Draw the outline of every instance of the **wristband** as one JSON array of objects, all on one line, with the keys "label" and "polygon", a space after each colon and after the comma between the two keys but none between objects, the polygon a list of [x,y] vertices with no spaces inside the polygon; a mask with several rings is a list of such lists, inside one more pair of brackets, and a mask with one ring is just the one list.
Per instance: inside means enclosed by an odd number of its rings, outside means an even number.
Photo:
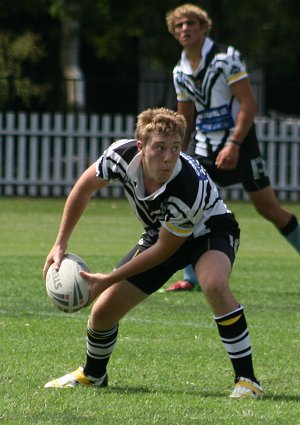
[{"label": "wristband", "polygon": [[242,143],[238,141],[231,138],[232,139],[230,139],[227,141],[235,145],[240,147],[242,144]]}]

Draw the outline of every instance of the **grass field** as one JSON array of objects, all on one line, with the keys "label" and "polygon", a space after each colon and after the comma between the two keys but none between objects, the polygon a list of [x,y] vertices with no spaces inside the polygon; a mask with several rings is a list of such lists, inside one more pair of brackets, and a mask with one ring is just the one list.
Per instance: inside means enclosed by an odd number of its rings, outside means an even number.
[{"label": "grass field", "polygon": [[[61,390],[42,388],[46,382],[78,367],[85,360],[85,334],[89,308],[72,315],[59,312],[48,300],[41,275],[45,258],[54,241],[64,201],[55,199],[15,199],[1,198],[0,203],[0,346],[0,424],[26,424],[181,425],[300,424],[300,372],[299,363],[300,341],[300,306],[299,257],[270,225],[259,217],[248,203],[229,203],[239,221],[242,232],[241,245],[232,276],[232,289],[245,308],[252,341],[255,369],[267,396],[262,401],[234,400],[227,398],[233,387],[232,369],[218,336],[208,305],[200,291],[173,294],[157,293],[133,310],[120,324],[119,340],[109,365],[109,389],[78,388]],[[68,250],[83,257],[93,271],[108,271],[132,246],[140,235],[141,229],[125,201],[95,200],[91,203],[73,235]],[[300,206],[290,205],[291,209],[300,217]]]}]

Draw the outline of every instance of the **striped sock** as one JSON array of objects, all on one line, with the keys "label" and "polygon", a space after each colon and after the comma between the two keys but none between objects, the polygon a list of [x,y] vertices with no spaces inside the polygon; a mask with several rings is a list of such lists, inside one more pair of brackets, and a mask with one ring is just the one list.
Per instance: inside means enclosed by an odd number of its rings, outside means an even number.
[{"label": "striped sock", "polygon": [[281,234],[285,237],[288,242],[294,247],[296,251],[300,254],[300,227],[297,219],[293,214],[288,224],[284,228],[280,229]]},{"label": "striped sock", "polygon": [[250,338],[242,305],[239,308],[223,316],[218,317],[214,317],[215,321],[216,321],[220,337],[232,363],[236,377],[245,377],[250,379],[256,381],[254,374],[252,360],[252,355]]},{"label": "striped sock", "polygon": [[106,369],[110,356],[111,355],[117,340],[118,330],[118,325],[111,329],[107,331],[96,331],[91,328],[88,322],[87,331],[87,349],[86,364],[84,368],[84,373],[89,376],[95,378],[100,378],[106,373]]}]

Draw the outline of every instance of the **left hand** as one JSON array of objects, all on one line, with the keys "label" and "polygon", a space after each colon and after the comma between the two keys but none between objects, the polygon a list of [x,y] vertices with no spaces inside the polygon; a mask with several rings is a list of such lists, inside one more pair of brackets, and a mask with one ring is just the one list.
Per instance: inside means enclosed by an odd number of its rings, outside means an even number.
[{"label": "left hand", "polygon": [[237,146],[232,143],[227,143],[224,147],[219,153],[216,159],[215,163],[218,169],[225,170],[231,170],[235,168],[236,168],[239,157],[239,146]]},{"label": "left hand", "polygon": [[90,273],[82,270],[81,269],[80,274],[88,283],[89,293],[89,300],[87,305],[91,304],[96,298],[110,286],[110,283],[108,282],[109,278],[109,274],[97,273]]}]

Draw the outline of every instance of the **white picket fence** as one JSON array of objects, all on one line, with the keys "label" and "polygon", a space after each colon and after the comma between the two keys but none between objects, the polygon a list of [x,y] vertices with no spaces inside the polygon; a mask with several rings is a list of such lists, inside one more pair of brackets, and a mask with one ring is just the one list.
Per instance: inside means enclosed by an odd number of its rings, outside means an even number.
[{"label": "white picket fence", "polygon": [[[114,141],[123,138],[134,138],[135,116],[83,114],[17,113],[7,112],[0,114],[0,196],[62,197],[67,195],[76,180],[88,165],[95,161],[106,147]],[[256,121],[258,135],[263,155],[266,159],[268,172],[273,186],[280,200],[287,201],[299,201],[300,197],[300,119],[290,118],[281,119],[258,117]],[[230,188],[221,190],[222,196],[228,199],[246,199],[246,195],[238,184]],[[101,193],[102,197],[123,197],[123,192],[119,185],[113,185]]]}]

